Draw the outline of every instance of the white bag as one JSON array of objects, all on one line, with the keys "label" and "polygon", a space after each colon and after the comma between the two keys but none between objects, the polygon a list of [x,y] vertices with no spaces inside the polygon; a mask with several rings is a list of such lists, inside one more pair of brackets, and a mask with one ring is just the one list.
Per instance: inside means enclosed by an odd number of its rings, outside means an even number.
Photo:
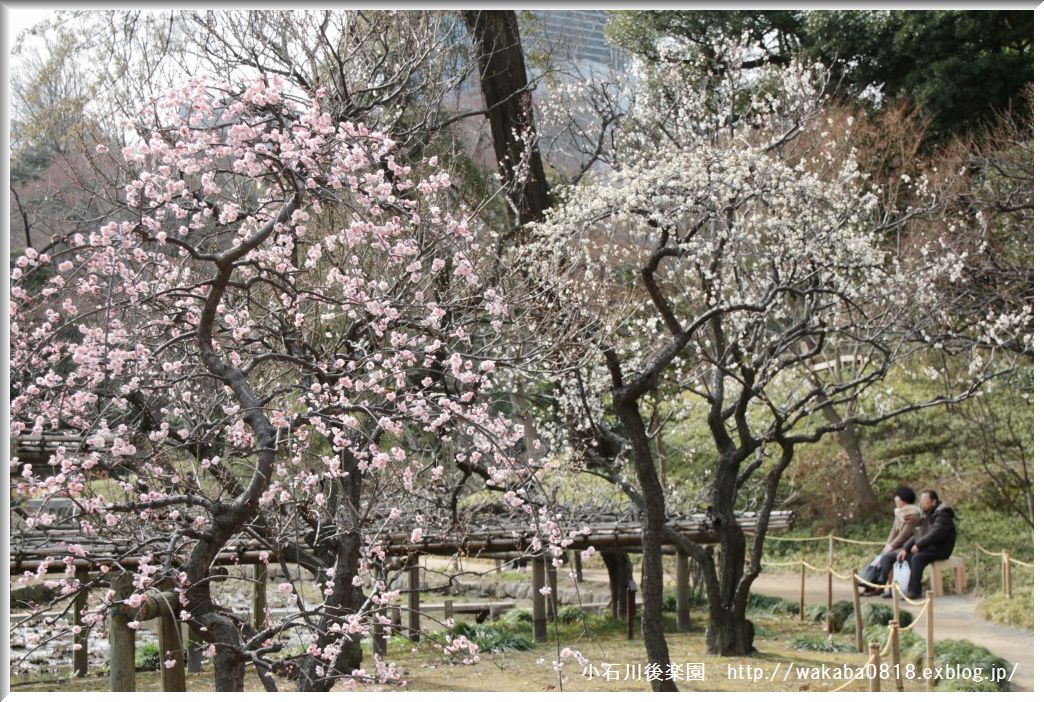
[{"label": "white bag", "polygon": [[905,593],[909,591],[908,587],[911,575],[911,570],[907,561],[903,560],[895,563],[893,570],[893,582]]},{"label": "white bag", "polygon": [[881,555],[879,554],[871,561],[870,565],[874,567],[879,567],[881,563]]}]

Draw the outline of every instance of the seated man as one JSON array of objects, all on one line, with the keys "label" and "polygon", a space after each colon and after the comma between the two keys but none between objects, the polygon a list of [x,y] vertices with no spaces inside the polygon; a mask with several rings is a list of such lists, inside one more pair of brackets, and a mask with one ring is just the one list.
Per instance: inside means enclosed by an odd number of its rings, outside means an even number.
[{"label": "seated man", "polygon": [[910,579],[906,594],[910,599],[920,599],[922,595],[921,581],[925,567],[932,562],[947,559],[952,554],[956,538],[955,514],[952,508],[940,501],[935,490],[923,490],[920,497],[920,505],[925,514],[925,523],[922,531],[909,538],[893,559],[888,559],[889,568],[894,560],[903,561],[909,559]]},{"label": "seated man", "polygon": [[[924,519],[924,515],[919,506],[915,503],[917,499],[916,494],[912,488],[905,486],[899,486],[892,495],[895,503],[893,523],[883,548],[878,556],[874,560],[873,564],[877,565],[875,578],[871,578],[872,582],[882,585],[886,582],[893,563],[899,551],[910,537],[914,535],[916,529],[920,527]],[[880,592],[880,588],[872,588],[864,585],[864,594],[876,594]],[[887,554],[893,554],[887,562],[883,559]]]}]

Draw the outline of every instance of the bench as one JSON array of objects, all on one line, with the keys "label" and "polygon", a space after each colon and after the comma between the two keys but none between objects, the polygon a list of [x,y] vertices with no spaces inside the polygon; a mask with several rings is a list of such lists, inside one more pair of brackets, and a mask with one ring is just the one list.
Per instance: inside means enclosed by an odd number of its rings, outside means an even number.
[{"label": "bench", "polygon": [[938,596],[944,595],[943,582],[943,572],[949,570],[954,571],[957,595],[963,594],[967,585],[967,576],[965,564],[962,558],[956,557],[951,557],[947,560],[935,561],[930,564],[930,579],[932,591]]}]

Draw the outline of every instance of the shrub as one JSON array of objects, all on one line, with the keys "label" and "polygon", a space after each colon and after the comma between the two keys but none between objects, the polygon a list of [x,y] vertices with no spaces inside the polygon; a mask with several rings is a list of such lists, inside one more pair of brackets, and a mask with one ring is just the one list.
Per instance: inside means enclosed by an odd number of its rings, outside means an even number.
[{"label": "shrub", "polygon": [[517,608],[513,608],[506,613],[499,620],[499,625],[506,630],[516,630],[523,631],[527,630],[531,627],[532,619],[532,614],[527,610]]},{"label": "shrub", "polygon": [[478,646],[478,650],[485,653],[494,652],[519,651],[531,650],[535,645],[531,638],[515,631],[507,630],[497,625],[474,625],[463,622],[456,622],[451,629],[452,634],[456,636],[463,635]]},{"label": "shrub", "polygon": [[[925,649],[925,640],[915,632],[909,630],[900,632],[900,653],[904,658],[904,662],[913,662],[919,665],[923,660]],[[875,641],[882,650],[888,645],[890,630],[888,626],[880,625],[872,625],[864,629],[864,639],[867,646]]]},{"label": "shrub", "polygon": [[583,609],[578,605],[568,605],[560,607],[558,614],[558,618],[561,623],[574,623],[582,621],[584,617]]},{"label": "shrub", "polygon": [[943,640],[935,643],[934,652],[934,667],[954,666],[959,665],[971,669],[981,669],[983,679],[978,682],[967,680],[938,681],[936,689],[946,691],[1010,691],[1010,682],[1006,679],[995,683],[989,679],[993,669],[1002,667],[1010,670],[1011,666],[1008,661],[993,654],[985,648],[966,640]]},{"label": "shrub", "polygon": [[852,601],[846,600],[843,600],[833,603],[829,615],[832,631],[841,631],[846,622],[849,618],[853,619],[854,605]]},{"label": "shrub", "polygon": [[158,645],[152,642],[148,642],[138,647],[135,656],[135,669],[138,671],[152,671],[159,670],[161,663],[160,651]]},{"label": "shrub", "polygon": [[794,639],[793,647],[799,650],[826,652],[853,652],[858,649],[854,646],[847,643],[835,641],[830,637],[812,634],[801,634]]},{"label": "shrub", "polygon": [[996,593],[981,600],[976,607],[976,613],[985,620],[1007,625],[1016,626],[1033,630],[1033,612],[1034,608],[1032,587],[1015,588],[1011,599],[1007,598],[1003,593]]}]

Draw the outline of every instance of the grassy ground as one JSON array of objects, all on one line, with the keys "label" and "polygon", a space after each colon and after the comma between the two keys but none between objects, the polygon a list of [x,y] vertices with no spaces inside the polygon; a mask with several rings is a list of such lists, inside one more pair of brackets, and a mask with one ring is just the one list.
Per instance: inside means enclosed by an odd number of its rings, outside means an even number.
[{"label": "grassy ground", "polygon": [[[640,680],[623,680],[625,664],[644,664],[645,654],[639,631],[634,641],[627,641],[624,624],[593,615],[585,622],[560,626],[556,636],[552,627],[548,641],[528,651],[482,654],[477,665],[451,664],[443,654],[427,645],[417,646],[399,638],[392,640],[387,658],[401,670],[408,690],[420,691],[534,691],[562,689],[573,691],[648,691],[648,683]],[[748,657],[726,659],[707,655],[703,634],[703,620],[694,612],[694,632],[675,633],[672,615],[665,616],[672,661],[686,669],[686,664],[704,663],[704,681],[681,679],[678,684],[684,690],[772,690],[779,691],[804,689],[792,672],[788,681],[781,679],[789,667],[858,666],[867,660],[864,654],[796,650],[792,642],[803,634],[818,635],[820,624],[798,622],[794,617],[755,614],[758,652]],[[13,691],[96,691],[108,689],[108,678],[103,675],[81,679],[12,679]],[[578,650],[597,665],[603,662],[619,664],[620,681],[582,675],[584,669],[573,661],[566,662],[561,678],[551,665],[565,646]],[[161,688],[159,672],[138,673],[138,691],[157,691]],[[188,676],[188,688],[193,691],[212,690],[212,678],[207,671]],[[838,682],[810,681],[806,689],[827,691],[838,686]],[[255,675],[247,677],[247,690],[262,689]],[[756,668],[763,671],[764,680],[752,681],[750,676]],[[280,688],[290,689],[290,681],[280,680]],[[849,689],[865,689],[865,683],[859,682]],[[849,636],[836,638],[849,644]],[[776,681],[767,680],[776,670]]]}]

